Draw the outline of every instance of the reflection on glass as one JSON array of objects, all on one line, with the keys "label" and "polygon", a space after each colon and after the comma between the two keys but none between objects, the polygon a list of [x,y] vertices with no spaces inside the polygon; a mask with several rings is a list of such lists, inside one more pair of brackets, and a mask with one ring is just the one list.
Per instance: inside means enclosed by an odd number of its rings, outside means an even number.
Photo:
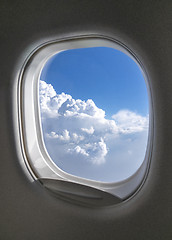
[{"label": "reflection on glass", "polygon": [[128,56],[120,51],[111,48],[103,47],[95,47],[93,48],[88,48],[68,50],[61,52],[50,59],[45,65],[41,74],[39,92],[41,118],[44,142],[51,159],[55,162],[58,167],[70,174],[84,178],[106,182],[111,182],[123,180],[132,175],[140,166],[144,160],[147,144],[149,119],[148,96],[145,81],[141,71],[137,64]]}]

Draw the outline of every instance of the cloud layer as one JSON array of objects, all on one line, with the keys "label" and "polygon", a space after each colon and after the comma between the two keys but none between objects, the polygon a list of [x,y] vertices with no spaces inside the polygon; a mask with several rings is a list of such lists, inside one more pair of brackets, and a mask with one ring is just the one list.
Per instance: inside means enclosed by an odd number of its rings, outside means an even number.
[{"label": "cloud layer", "polygon": [[[78,160],[84,164],[84,162],[90,163],[96,165],[104,164],[109,158],[115,158],[114,152],[112,156],[111,149],[118,143],[120,138],[125,136],[129,136],[147,131],[148,131],[148,116],[146,117],[137,114],[128,110],[121,110],[112,116],[111,120],[105,118],[105,111],[97,107],[92,99],[88,99],[86,102],[79,99],[73,99],[71,95],[63,93],[57,94],[52,85],[40,80],[40,106],[42,125],[45,144],[50,155],[55,162],[63,168],[63,164],[67,161],[74,161]],[[130,149],[127,154],[131,155],[134,149]]]}]

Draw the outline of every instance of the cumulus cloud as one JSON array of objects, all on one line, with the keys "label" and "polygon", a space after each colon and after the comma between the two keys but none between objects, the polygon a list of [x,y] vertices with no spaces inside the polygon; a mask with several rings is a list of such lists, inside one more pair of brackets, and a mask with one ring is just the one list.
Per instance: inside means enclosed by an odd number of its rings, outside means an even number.
[{"label": "cumulus cloud", "polygon": [[128,110],[120,110],[120,111],[113,115],[112,117],[115,121],[117,125],[120,132],[127,134],[136,132],[140,132],[145,130],[148,129],[149,119],[149,117],[144,117]]},{"label": "cumulus cloud", "polygon": [[89,134],[93,134],[94,133],[94,129],[92,125],[89,129],[87,128],[81,128],[82,131],[88,133]]},{"label": "cumulus cloud", "polygon": [[80,154],[84,156],[88,156],[87,157],[90,155],[86,152],[86,150],[77,145],[76,147],[72,149],[68,149],[68,152],[73,153]]},{"label": "cumulus cloud", "polygon": [[[106,163],[106,157],[111,154],[109,149],[121,135],[127,135],[142,132],[148,129],[148,117],[144,117],[128,110],[122,110],[112,116],[111,120],[105,118],[105,111],[97,107],[92,99],[85,101],[78,99],[73,99],[71,95],[63,93],[57,94],[52,85],[40,80],[40,87],[39,91],[40,95],[40,105],[42,125],[45,144],[50,155],[56,156],[60,155],[61,159],[78,159],[82,162],[88,162],[94,165],[100,165]],[[128,154],[131,155],[132,151],[128,149]]]},{"label": "cumulus cloud", "polygon": [[58,117],[56,116],[72,117],[74,116],[82,118],[88,117],[98,118],[100,119],[105,117],[105,112],[101,109],[98,108],[93,101],[94,100],[88,99],[87,101],[83,101],[79,99],[76,99],[78,100],[73,99],[71,95],[63,93],[63,92],[60,94],[56,94],[56,93],[52,85],[40,80],[40,106],[42,115],[48,117]]},{"label": "cumulus cloud", "polygon": [[53,131],[49,134],[50,133],[47,133],[47,137],[50,138],[55,139],[59,139],[63,141],[69,141],[70,140],[69,131],[65,129],[62,133],[63,134],[57,134],[57,133]]}]

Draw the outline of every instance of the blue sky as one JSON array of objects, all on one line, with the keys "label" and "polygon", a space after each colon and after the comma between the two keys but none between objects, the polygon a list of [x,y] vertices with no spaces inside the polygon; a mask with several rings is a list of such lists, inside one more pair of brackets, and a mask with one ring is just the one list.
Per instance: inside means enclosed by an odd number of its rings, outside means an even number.
[{"label": "blue sky", "polygon": [[85,178],[106,182],[111,182],[123,180],[132,175],[139,167],[143,162],[146,150],[148,135],[149,118],[148,99],[145,81],[138,66],[133,60],[123,53],[117,50],[110,48],[100,47],[98,48],[90,48],[69,50],[59,53],[48,61],[43,70],[40,79],[40,105],[43,134],[45,145],[49,154],[52,159],[60,168],[68,173]]},{"label": "blue sky", "polygon": [[91,99],[95,102],[98,107],[106,111],[106,117],[110,118],[114,113],[120,109],[129,109],[143,115],[148,115],[148,100],[145,81],[141,72],[137,64],[129,57],[121,51],[105,47],[98,47],[96,48],[88,48],[69,50],[62,52],[51,58],[45,66],[42,72],[41,79],[46,82],[52,84],[57,93],[64,92],[71,95],[75,99],[80,99],[84,100]]}]

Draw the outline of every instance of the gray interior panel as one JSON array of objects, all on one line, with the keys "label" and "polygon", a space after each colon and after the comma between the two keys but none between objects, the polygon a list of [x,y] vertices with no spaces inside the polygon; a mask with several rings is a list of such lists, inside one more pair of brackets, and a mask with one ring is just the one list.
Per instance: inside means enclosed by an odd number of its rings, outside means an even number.
[{"label": "gray interior panel", "polygon": [[[80,239],[84,240],[93,239],[101,240],[105,239],[158,240],[172,240],[172,180],[171,176],[172,168],[172,62],[172,1],[168,0],[160,1],[117,0],[111,1],[89,0],[85,1],[75,0],[53,0],[49,1],[45,0],[16,1],[0,0],[0,7],[0,139],[1,152],[0,169],[0,239],[5,240],[31,239],[50,240],[56,239],[65,240]],[[74,36],[94,35],[96,34],[113,38],[129,47],[136,54],[143,64],[147,73],[152,96],[153,122],[154,135],[151,162],[147,178],[141,189],[131,198],[114,206],[98,208],[83,206],[69,202],[51,194],[38,182],[31,182],[19,163],[19,155],[15,141],[14,116],[13,112],[14,100],[13,90],[15,81],[25,60],[32,50],[45,41],[61,39]]]}]

